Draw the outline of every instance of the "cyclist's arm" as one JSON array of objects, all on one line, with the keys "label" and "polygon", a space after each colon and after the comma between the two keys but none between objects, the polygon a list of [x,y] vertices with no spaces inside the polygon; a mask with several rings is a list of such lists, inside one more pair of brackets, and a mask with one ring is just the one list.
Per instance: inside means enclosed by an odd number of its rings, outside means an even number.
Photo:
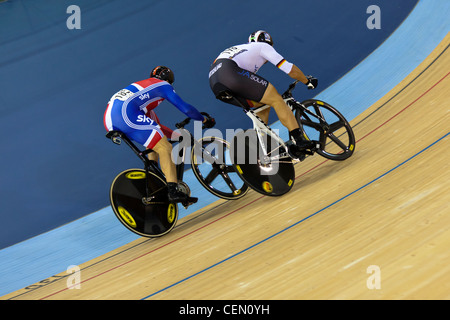
[{"label": "cyclist's arm", "polygon": [[285,59],[270,45],[265,45],[267,46],[262,46],[261,54],[265,59],[269,61],[292,78],[300,81],[305,84],[309,81],[308,80],[301,70],[295,65],[289,62]]},{"label": "cyclist's arm", "polygon": [[305,84],[309,83],[308,82],[308,80],[304,74],[297,66],[293,65],[291,70],[288,74],[290,77],[296,80],[298,80]]},{"label": "cyclist's arm", "polygon": [[204,122],[206,120],[195,107],[187,103],[181,99],[178,94],[176,94],[171,85],[166,85],[168,86],[162,86],[161,88],[163,92],[164,98],[166,99],[186,115],[192,119]]}]

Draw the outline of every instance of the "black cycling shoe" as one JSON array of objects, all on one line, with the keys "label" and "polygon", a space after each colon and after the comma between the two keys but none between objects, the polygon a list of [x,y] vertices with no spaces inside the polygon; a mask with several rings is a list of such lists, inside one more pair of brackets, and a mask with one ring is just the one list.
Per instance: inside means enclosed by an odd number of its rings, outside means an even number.
[{"label": "black cycling shoe", "polygon": [[292,140],[295,141],[295,146],[297,147],[292,147],[292,153],[295,154],[302,152],[306,154],[312,155],[314,152],[316,146],[316,142],[307,139],[300,127],[289,132],[289,135]]},{"label": "black cycling shoe", "polygon": [[306,157],[306,153],[296,145],[295,144],[291,144],[290,146],[289,144],[288,150],[289,154],[294,158],[298,159],[301,161],[303,161]]},{"label": "black cycling shoe", "polygon": [[298,159],[302,162],[306,157],[306,155],[313,155],[317,147],[317,141],[302,139],[295,142],[297,143],[293,143],[288,147],[288,151],[293,157]]},{"label": "black cycling shoe", "polygon": [[173,202],[192,203],[196,203],[198,200],[199,199],[195,197],[191,197],[186,194],[182,192],[179,191],[175,193],[169,193],[168,198],[169,202]]},{"label": "black cycling shoe", "polygon": [[316,147],[316,142],[311,140],[303,140],[303,139],[301,140],[296,142],[296,145],[299,149],[307,154],[313,155],[314,152],[313,151]]},{"label": "black cycling shoe", "polygon": [[197,202],[199,198],[193,197],[191,197],[185,193],[178,190],[177,185],[177,183],[169,183],[167,184],[168,188],[168,198],[169,202],[176,202],[176,203],[180,202],[184,205],[189,205]]}]

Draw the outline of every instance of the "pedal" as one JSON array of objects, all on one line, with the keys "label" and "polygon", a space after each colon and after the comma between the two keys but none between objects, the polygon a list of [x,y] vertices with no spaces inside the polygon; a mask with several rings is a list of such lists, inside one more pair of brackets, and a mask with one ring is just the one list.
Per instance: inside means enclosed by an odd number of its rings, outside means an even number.
[{"label": "pedal", "polygon": [[321,143],[315,140],[310,140],[311,144],[313,144],[315,145],[310,147],[312,148],[309,148],[302,150],[306,155],[314,155],[317,150],[321,148]]},{"label": "pedal", "polygon": [[191,205],[197,202],[198,200],[198,198],[189,197],[186,201],[181,202],[181,203],[186,210],[190,205]]},{"label": "pedal", "polygon": [[186,183],[182,181],[178,181],[178,185],[177,186],[178,190],[188,195],[189,196],[191,195],[191,191],[189,187]]},{"label": "pedal", "polygon": [[319,141],[311,140],[315,143],[314,150],[315,151],[321,149],[321,143]]},{"label": "pedal", "polygon": [[[302,161],[305,160],[306,156],[306,154],[310,154],[308,151],[309,150],[299,150],[297,146],[294,144],[292,144],[288,146],[288,152],[291,156],[291,157],[300,160],[298,161]],[[312,154],[314,153],[310,153]]]},{"label": "pedal", "polygon": [[298,159],[300,162],[305,160],[306,158],[306,154],[304,153],[300,155],[295,158]]}]

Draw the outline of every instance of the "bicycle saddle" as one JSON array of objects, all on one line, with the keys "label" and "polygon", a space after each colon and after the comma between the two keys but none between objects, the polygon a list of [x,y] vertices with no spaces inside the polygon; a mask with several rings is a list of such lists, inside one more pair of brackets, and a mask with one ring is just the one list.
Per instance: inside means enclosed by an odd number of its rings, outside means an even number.
[{"label": "bicycle saddle", "polygon": [[124,134],[120,131],[116,130],[111,130],[113,131],[109,131],[106,135],[107,138],[110,139],[113,137],[123,136],[121,135]]},{"label": "bicycle saddle", "polygon": [[217,99],[230,104],[243,108],[244,110],[248,110],[250,109],[248,105],[246,105],[241,101],[240,100],[241,98],[234,95],[229,89],[220,91],[219,92],[216,96]]},{"label": "bicycle saddle", "polygon": [[121,143],[121,139],[122,139],[124,135],[121,131],[115,130],[111,130],[113,131],[109,131],[106,135],[106,139],[107,138],[111,140],[116,144],[120,145]]},{"label": "bicycle saddle", "polygon": [[227,102],[234,99],[234,95],[228,90],[222,90],[224,91],[220,91],[216,96],[216,98],[222,101]]}]

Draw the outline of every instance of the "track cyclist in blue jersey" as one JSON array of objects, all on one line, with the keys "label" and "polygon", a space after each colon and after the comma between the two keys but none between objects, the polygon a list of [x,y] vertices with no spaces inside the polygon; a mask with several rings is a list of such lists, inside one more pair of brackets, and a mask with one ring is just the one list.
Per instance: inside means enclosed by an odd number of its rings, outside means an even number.
[{"label": "track cyclist in blue jersey", "polygon": [[191,119],[202,121],[204,128],[212,128],[215,124],[215,119],[208,117],[204,117],[196,108],[182,100],[174,90],[172,86],[174,82],[174,73],[170,68],[163,66],[158,66],[151,71],[150,78],[133,83],[113,95],[104,114],[104,125],[107,131],[119,130],[138,143],[154,151],[148,155],[149,159],[155,161],[159,158],[161,169],[165,175],[168,187],[169,202],[186,202],[195,203],[198,199],[187,195],[179,190],[176,171],[176,167],[171,158],[172,146],[166,137],[171,138],[173,131],[167,127],[161,124],[153,109],[166,99]]},{"label": "track cyclist in blue jersey", "polygon": [[[257,70],[268,61],[286,73],[292,78],[305,84],[308,89],[315,89],[319,81],[313,77],[306,77],[297,66],[287,61],[274,49],[272,37],[266,31],[260,30],[251,34],[247,43],[233,46],[220,53],[210,68],[209,77],[210,86],[217,99],[240,106],[232,100],[223,99],[220,94],[229,90],[243,106],[256,107],[266,104],[274,108],[277,115],[281,122],[289,131],[289,136],[295,143],[290,151],[295,157],[303,158],[305,153],[310,153],[315,143],[306,139],[293,114],[273,85],[261,76],[256,75]],[[259,117],[267,124],[269,116],[270,108],[260,112]]]}]

